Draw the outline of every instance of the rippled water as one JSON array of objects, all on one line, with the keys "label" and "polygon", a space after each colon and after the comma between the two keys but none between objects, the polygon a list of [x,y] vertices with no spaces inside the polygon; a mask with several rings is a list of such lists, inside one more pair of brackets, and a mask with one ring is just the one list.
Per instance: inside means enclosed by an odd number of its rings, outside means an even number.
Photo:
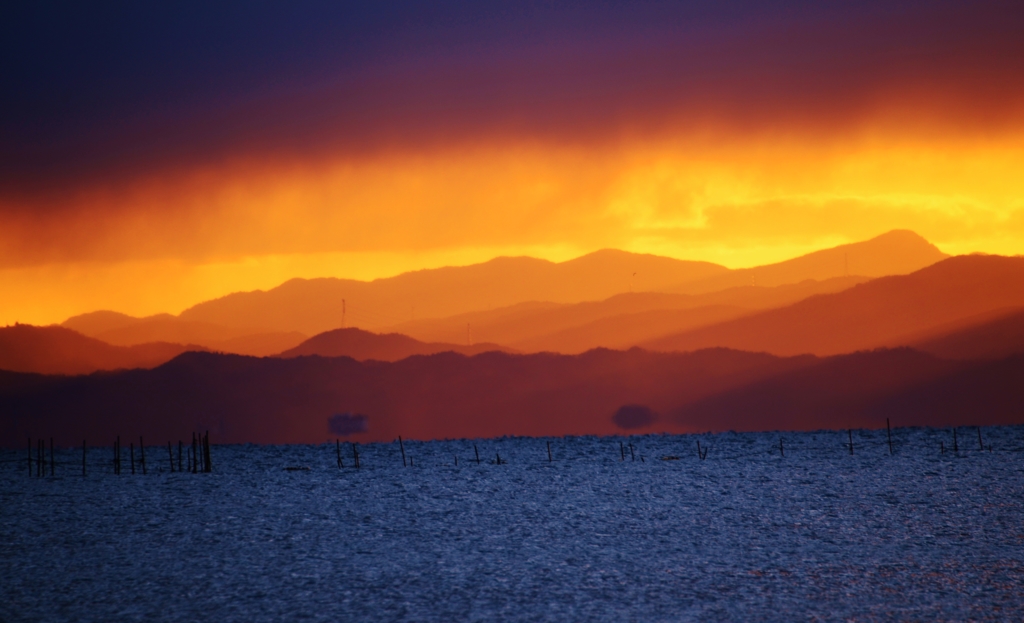
[{"label": "rippled water", "polygon": [[[354,620],[463,621],[545,620],[562,621],[1024,619],[1024,427],[983,429],[985,451],[979,451],[975,429],[961,429],[957,454],[953,454],[951,431],[908,429],[893,430],[894,454],[890,457],[884,430],[854,432],[854,456],[849,456],[846,432],[442,441],[404,445],[415,466],[403,468],[398,444],[362,444],[360,470],[353,469],[350,445],[344,445],[345,469],[336,468],[335,446],[213,446],[213,474],[169,473],[166,447],[147,449],[148,474],[131,476],[126,462],[121,477],[110,473],[111,448],[91,449],[88,476],[81,477],[81,449],[58,451],[56,477],[28,477],[24,450],[0,456],[0,621],[100,621],[169,619],[205,621]],[[705,461],[697,458],[696,441],[709,450]]]}]

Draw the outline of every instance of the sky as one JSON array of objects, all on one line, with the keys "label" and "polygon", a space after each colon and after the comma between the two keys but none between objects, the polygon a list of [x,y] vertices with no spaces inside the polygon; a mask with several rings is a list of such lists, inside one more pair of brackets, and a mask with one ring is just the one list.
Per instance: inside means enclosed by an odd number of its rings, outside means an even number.
[{"label": "sky", "polygon": [[483,261],[499,255],[529,255],[559,261],[609,247],[743,267],[771,262],[897,229],[913,229],[949,253],[1024,253],[1024,10],[1016,2],[484,2],[326,2],[28,3],[0,8],[0,322],[57,323],[74,314],[106,308],[136,315],[172,312],[233,291],[270,288],[292,277],[378,278],[410,270]]}]

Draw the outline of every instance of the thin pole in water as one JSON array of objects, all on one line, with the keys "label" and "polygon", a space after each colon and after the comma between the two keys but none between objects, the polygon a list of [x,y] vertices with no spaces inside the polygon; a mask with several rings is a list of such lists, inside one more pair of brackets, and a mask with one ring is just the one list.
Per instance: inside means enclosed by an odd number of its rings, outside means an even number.
[{"label": "thin pole in water", "polygon": [[198,473],[198,463],[197,446],[196,435],[193,431],[191,453],[191,470],[193,474]]},{"label": "thin pole in water", "polygon": [[454,462],[455,466],[458,466],[458,459],[457,454],[452,456],[454,456]]},{"label": "thin pole in water", "polygon": [[623,442],[620,441],[620,461],[624,461],[624,446]]},{"label": "thin pole in water", "polygon": [[183,471],[182,455],[183,453],[183,444],[181,440],[179,440],[178,453],[178,471],[179,473]]},{"label": "thin pole in water", "polygon": [[87,449],[86,442],[87,441],[83,440],[83,446],[82,469],[82,474],[84,478],[86,475],[86,455]]},{"label": "thin pole in water", "polygon": [[887,425],[887,434],[889,450],[891,456],[893,453],[891,435],[891,430],[889,420],[889,418],[886,419]]},{"label": "thin pole in water", "polygon": [[144,443],[143,438],[140,434],[140,446],[141,462],[142,472],[144,475],[147,473],[146,468],[145,456],[144,451]]},{"label": "thin pole in water", "polygon": [[552,462],[552,457],[550,440],[547,443],[547,451],[548,455],[549,463]]},{"label": "thin pole in water", "polygon": [[175,470],[174,465],[174,461],[172,445],[170,441],[168,441],[168,451],[169,455],[170,473],[174,473]]},{"label": "thin pole in water", "polygon": [[848,429],[849,447],[849,452],[851,456],[854,454],[854,448],[852,438],[852,429]]},{"label": "thin pole in water", "polygon": [[358,451],[355,443],[352,441],[352,447],[355,465],[358,470],[360,468],[360,464]]},{"label": "thin pole in water", "polygon": [[953,432],[954,448],[954,453],[958,453],[957,429],[954,426]]},{"label": "thin pole in water", "polygon": [[785,454],[784,453],[783,439],[781,437],[780,439],[779,446],[781,455],[784,459]]},{"label": "thin pole in water", "polygon": [[476,462],[479,466],[480,462],[480,459],[478,449],[476,445],[474,443],[474,449],[476,458]]},{"label": "thin pole in water", "polygon": [[984,450],[984,447],[982,442],[982,438],[980,426],[977,429],[979,445],[979,450]]},{"label": "thin pole in water", "polygon": [[500,454],[496,452],[496,465],[500,465],[501,463]]},{"label": "thin pole in water", "polygon": [[702,460],[703,456],[700,444],[698,439],[696,443],[697,444],[698,456],[698,458]]},{"label": "thin pole in water", "polygon": [[634,449],[631,443],[629,443],[629,447],[631,456],[631,461],[635,462],[635,458]]},{"label": "thin pole in water", "polygon": [[336,437],[336,445],[337,465],[339,469],[343,467],[343,463],[340,448],[340,439]]},{"label": "thin pole in water", "polygon": [[52,436],[50,439],[50,449],[51,477],[55,476],[55,467],[54,448],[54,444]]},{"label": "thin pole in water", "polygon": [[398,439],[400,446],[401,454],[403,463],[403,467],[407,467],[406,461],[406,457],[404,449],[404,444],[402,439],[399,435]]}]

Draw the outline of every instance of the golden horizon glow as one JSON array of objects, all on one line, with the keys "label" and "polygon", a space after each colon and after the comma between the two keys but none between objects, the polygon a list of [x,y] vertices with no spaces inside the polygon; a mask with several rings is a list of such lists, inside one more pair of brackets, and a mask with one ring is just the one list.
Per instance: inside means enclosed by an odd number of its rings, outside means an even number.
[{"label": "golden horizon glow", "polygon": [[1024,248],[1024,131],[978,134],[914,130],[898,132],[889,127],[822,139],[808,133],[763,132],[749,135],[707,130],[660,138],[634,138],[589,145],[507,141],[452,145],[436,149],[314,161],[241,160],[206,169],[154,175],[122,185],[83,189],[58,200],[51,211],[33,210],[32,200],[6,209],[0,241],[0,289],[4,294],[0,323],[48,324],[95,309],[111,309],[135,315],[180,311],[200,301],[242,290],[267,289],[295,277],[381,278],[416,269],[477,263],[501,255],[528,255],[560,262],[604,247],[717,263],[733,268],[776,262],[815,250],[869,238],[893,229],[912,229],[949,254],[981,252],[1015,255]]}]

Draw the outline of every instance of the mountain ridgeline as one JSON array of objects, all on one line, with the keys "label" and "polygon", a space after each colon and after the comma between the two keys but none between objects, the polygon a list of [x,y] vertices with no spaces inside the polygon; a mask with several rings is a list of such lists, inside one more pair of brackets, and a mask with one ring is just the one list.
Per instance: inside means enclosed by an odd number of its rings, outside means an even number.
[{"label": "mountain ridgeline", "polygon": [[[1024,356],[981,362],[954,362],[909,349],[882,350],[822,359],[812,356],[786,357],[718,349],[686,353],[656,353],[635,349],[627,351],[596,350],[580,355],[486,353],[470,357],[453,353],[409,357],[398,362],[358,361],[343,357],[254,358],[210,353],[186,353],[158,368],[69,377],[0,373],[0,443],[20,448],[28,437],[53,436],[59,445],[108,443],[117,435],[142,435],[155,445],[186,438],[194,430],[208,430],[219,443],[321,443],[336,436],[329,426],[330,417],[342,412],[366,415],[366,430],[348,435],[355,441],[391,441],[397,436],[419,439],[673,432],[880,428],[888,416],[895,425],[985,425],[1019,423],[1024,405]],[[620,408],[642,409],[649,416],[634,424],[615,417]]]},{"label": "mountain ridgeline", "polygon": [[345,413],[365,414],[368,430],[351,432],[354,439],[384,441],[399,435],[415,438],[876,427],[888,418],[898,425],[994,424],[1024,422],[1021,386],[1024,376],[1024,258],[976,255],[949,258],[911,232],[894,233],[772,265],[736,271],[713,265],[606,250],[560,264],[525,258],[501,258],[475,266],[421,271],[378,281],[293,280],[267,292],[239,293],[199,305],[181,314],[135,318],[109,311],[72,317],[61,327],[14,326],[0,331],[0,443],[19,446],[26,435],[51,435],[69,442],[130,432],[173,442],[191,430],[210,430],[220,442],[312,443],[329,437],[328,418]]}]

